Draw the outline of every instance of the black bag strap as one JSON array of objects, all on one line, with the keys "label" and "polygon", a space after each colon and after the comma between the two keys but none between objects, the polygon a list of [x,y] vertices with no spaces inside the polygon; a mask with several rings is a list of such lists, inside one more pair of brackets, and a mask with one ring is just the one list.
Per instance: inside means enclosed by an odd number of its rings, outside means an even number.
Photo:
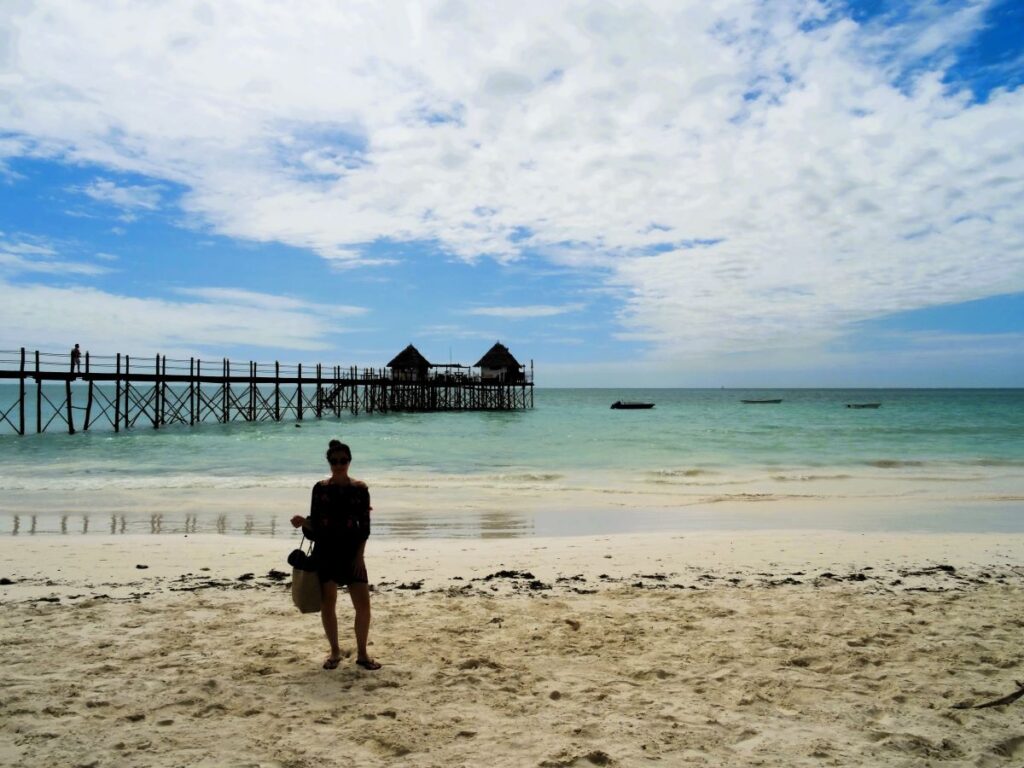
[{"label": "black bag strap", "polygon": [[313,546],[312,540],[308,540],[303,533],[302,535],[302,539],[299,546],[300,551],[302,550],[303,544],[309,541],[309,547],[305,554],[311,555]]}]

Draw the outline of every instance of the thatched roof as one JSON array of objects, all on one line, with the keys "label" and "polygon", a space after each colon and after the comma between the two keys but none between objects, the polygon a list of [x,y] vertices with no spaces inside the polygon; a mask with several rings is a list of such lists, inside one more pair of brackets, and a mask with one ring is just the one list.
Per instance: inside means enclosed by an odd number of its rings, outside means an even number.
[{"label": "thatched roof", "polygon": [[500,343],[496,343],[475,365],[478,367],[484,367],[492,369],[497,369],[512,368],[517,370],[521,367],[519,362],[512,355],[506,347]]},{"label": "thatched roof", "polygon": [[386,365],[393,369],[420,369],[430,367],[430,363],[423,356],[411,343]]}]

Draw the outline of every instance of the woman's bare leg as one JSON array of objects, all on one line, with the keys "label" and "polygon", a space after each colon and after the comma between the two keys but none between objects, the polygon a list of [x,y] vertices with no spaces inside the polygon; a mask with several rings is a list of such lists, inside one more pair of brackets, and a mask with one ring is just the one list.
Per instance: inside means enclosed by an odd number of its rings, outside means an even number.
[{"label": "woman's bare leg", "polygon": [[367,651],[368,632],[371,620],[371,612],[369,590],[368,584],[350,584],[348,589],[355,612],[354,628],[357,644],[357,661],[372,662]]},{"label": "woman's bare leg", "polygon": [[330,645],[330,653],[329,660],[335,660],[340,659],[342,655],[338,640],[338,627],[336,611],[337,591],[337,584],[333,582],[321,583],[321,617],[324,630]]}]

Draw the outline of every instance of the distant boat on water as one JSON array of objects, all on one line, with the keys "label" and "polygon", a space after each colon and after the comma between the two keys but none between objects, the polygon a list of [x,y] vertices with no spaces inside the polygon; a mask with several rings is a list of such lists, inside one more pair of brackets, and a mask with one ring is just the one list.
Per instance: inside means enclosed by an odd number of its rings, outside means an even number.
[{"label": "distant boat on water", "polygon": [[622,401],[616,401],[609,407],[612,409],[650,409],[655,407],[654,403]]},{"label": "distant boat on water", "polygon": [[743,399],[740,403],[749,404],[778,404],[784,401],[781,399]]},{"label": "distant boat on water", "polygon": [[846,404],[846,408],[857,409],[876,409],[880,407],[882,403],[850,403]]}]

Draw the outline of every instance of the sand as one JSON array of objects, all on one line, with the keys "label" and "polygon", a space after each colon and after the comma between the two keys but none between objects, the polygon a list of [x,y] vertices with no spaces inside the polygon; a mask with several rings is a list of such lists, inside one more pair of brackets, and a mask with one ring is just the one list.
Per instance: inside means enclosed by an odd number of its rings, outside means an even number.
[{"label": "sand", "polygon": [[[882,535],[799,531],[677,534],[506,540],[371,540],[367,561],[375,588],[371,651],[385,667],[369,673],[346,661],[334,672],[319,668],[326,649],[317,616],[301,615],[290,605],[283,559],[293,543],[283,539],[219,536],[22,536],[3,539],[0,636],[0,764],[24,766],[584,766],[599,765],[820,766],[1020,765],[1024,757],[1024,701],[979,710],[953,707],[1008,695],[1024,677],[1021,631],[1024,626],[1024,535]],[[348,625],[352,610],[342,604],[341,622]]]}]

